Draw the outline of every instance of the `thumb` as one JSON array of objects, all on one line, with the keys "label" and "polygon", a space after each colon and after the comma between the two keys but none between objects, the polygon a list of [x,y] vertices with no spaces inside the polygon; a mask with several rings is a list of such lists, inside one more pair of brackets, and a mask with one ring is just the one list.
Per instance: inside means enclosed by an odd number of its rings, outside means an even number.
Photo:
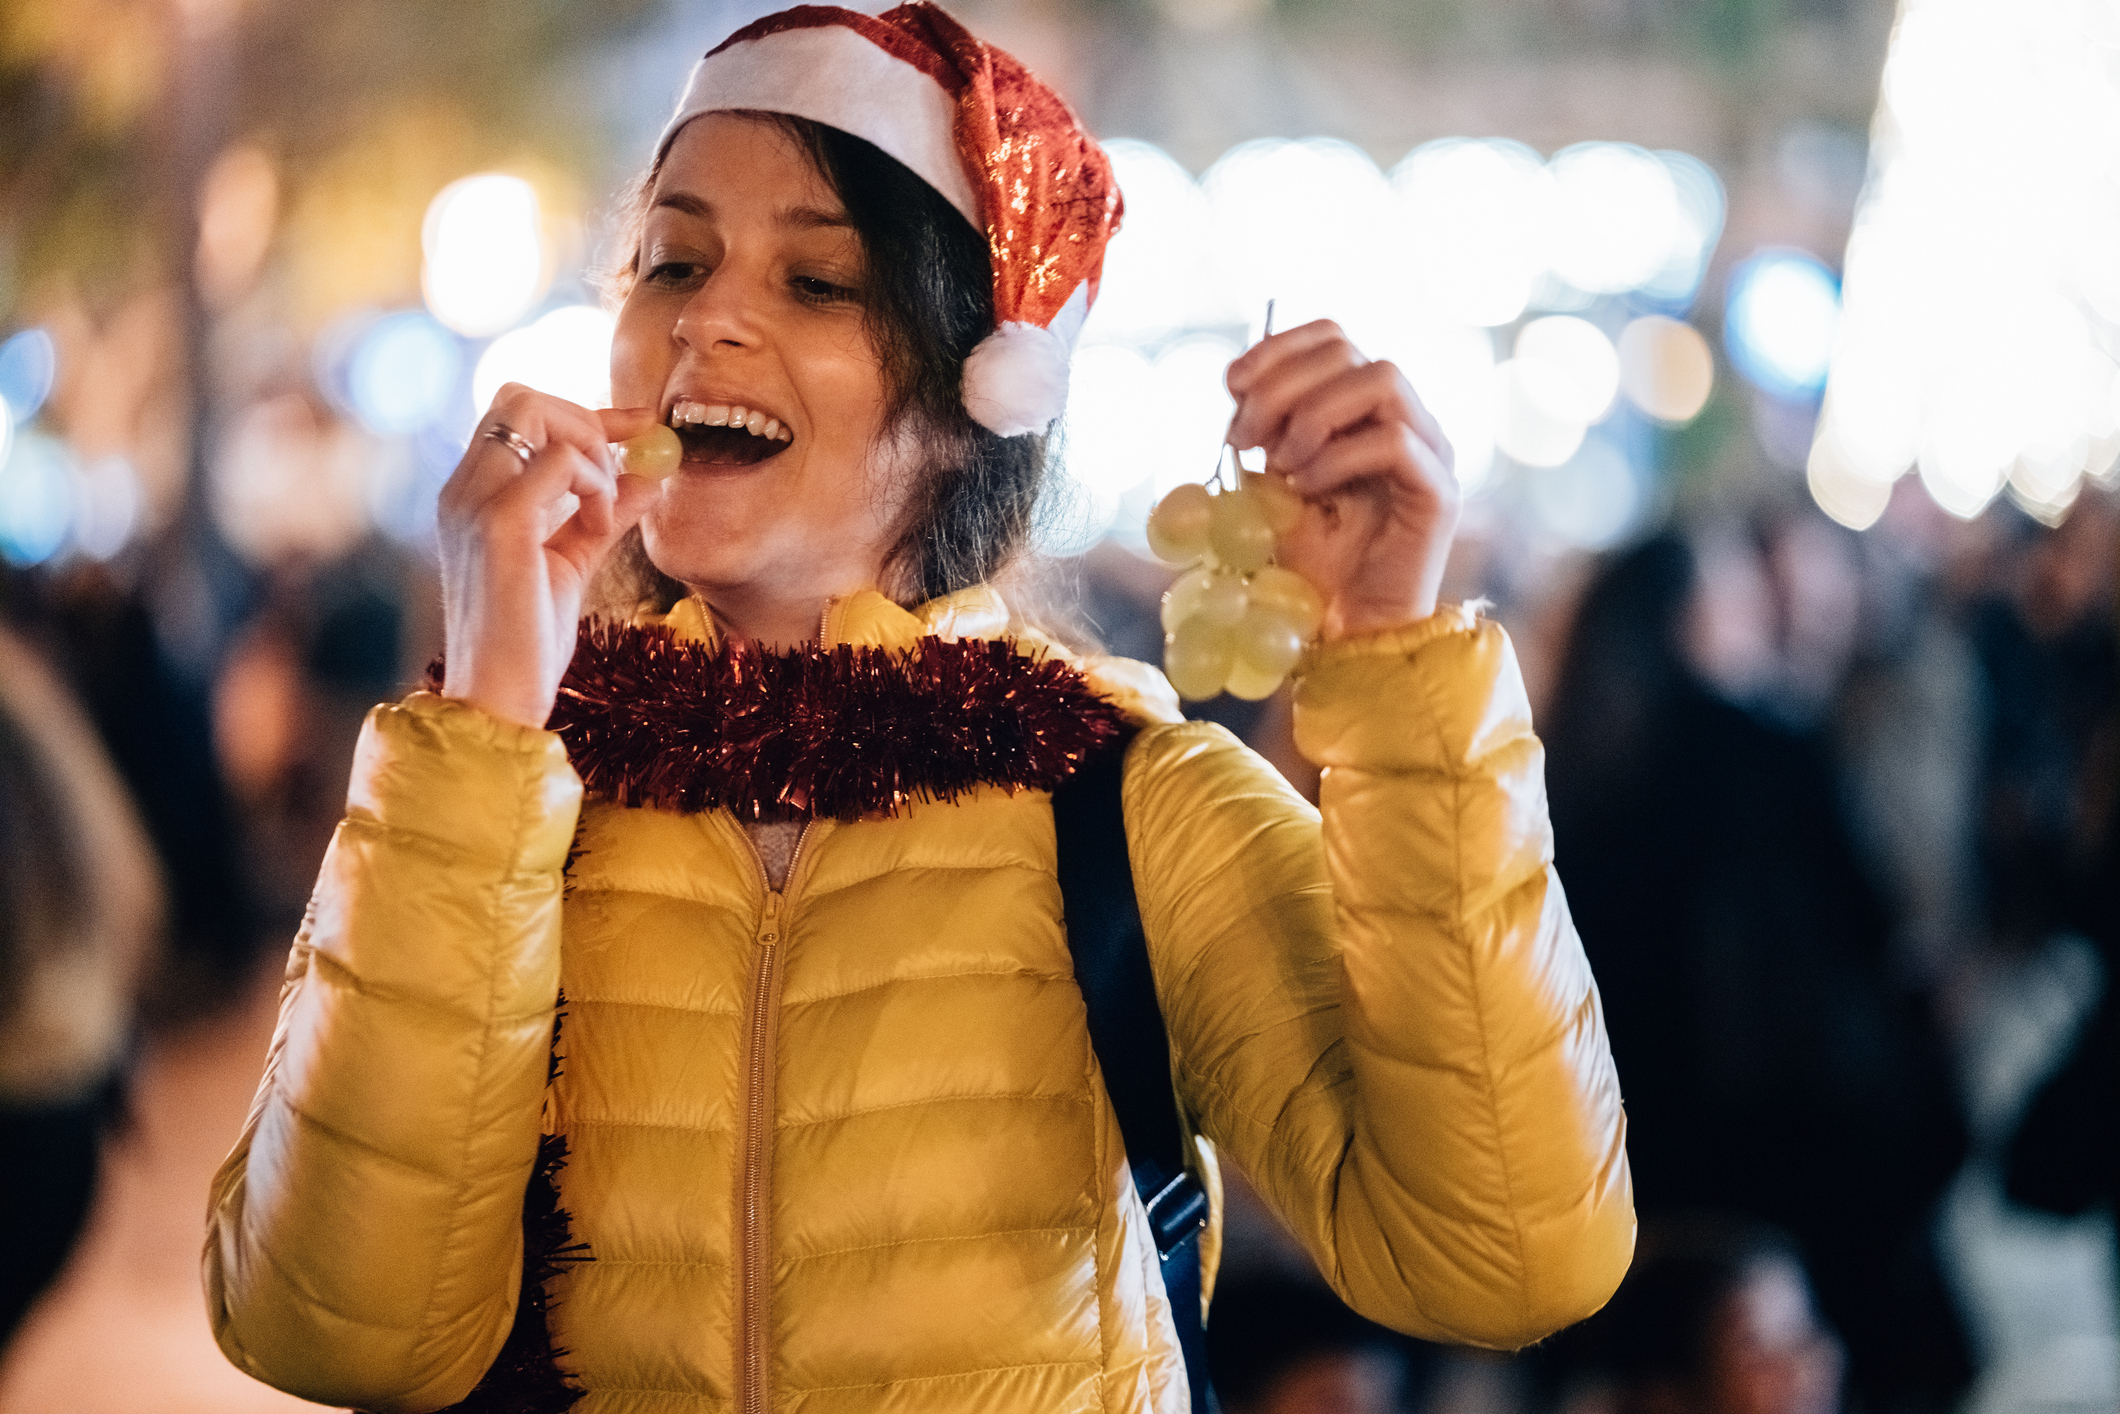
[{"label": "thumb", "polygon": [[601,421],[606,442],[620,442],[639,435],[658,423],[659,419],[653,407],[615,408],[599,410],[596,414]]}]

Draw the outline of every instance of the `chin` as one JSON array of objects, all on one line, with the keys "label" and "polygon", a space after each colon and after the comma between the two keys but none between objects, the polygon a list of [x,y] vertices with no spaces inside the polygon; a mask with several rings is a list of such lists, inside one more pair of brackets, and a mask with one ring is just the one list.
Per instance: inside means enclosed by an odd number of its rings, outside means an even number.
[{"label": "chin", "polygon": [[642,521],[643,540],[651,562],[665,575],[696,588],[751,584],[772,571],[774,558],[768,543],[779,538],[767,530],[771,520],[748,512],[738,498],[685,494],[685,488],[673,486]]}]

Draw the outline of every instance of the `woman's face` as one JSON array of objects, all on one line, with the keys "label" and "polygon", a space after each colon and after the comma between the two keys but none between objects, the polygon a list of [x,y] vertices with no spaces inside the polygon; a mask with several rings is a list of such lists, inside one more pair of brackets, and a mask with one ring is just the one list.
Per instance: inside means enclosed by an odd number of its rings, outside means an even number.
[{"label": "woman's face", "polygon": [[875,584],[903,504],[885,434],[889,396],[884,368],[868,334],[861,294],[866,277],[864,252],[839,200],[801,147],[776,125],[733,115],[709,114],[680,129],[654,183],[633,285],[618,316],[612,362],[614,406],[653,408],[680,432],[685,458],[642,523],[647,550],[659,569],[697,590],[729,621],[753,635],[769,629],[778,605],[807,603]]}]

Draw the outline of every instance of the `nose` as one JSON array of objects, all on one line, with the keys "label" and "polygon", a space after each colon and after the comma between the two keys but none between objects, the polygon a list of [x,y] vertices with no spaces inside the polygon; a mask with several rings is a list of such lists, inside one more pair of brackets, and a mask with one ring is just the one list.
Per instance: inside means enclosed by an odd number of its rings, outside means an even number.
[{"label": "nose", "polygon": [[681,310],[672,335],[678,343],[700,353],[713,349],[732,351],[757,347],[761,340],[760,303],[755,282],[737,260],[731,258],[711,272]]}]

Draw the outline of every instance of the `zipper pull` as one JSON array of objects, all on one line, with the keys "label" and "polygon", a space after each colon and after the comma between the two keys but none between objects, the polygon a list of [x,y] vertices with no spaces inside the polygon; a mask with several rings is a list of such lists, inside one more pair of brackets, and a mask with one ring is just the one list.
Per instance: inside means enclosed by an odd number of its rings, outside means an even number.
[{"label": "zipper pull", "polygon": [[770,947],[779,941],[779,916],[784,895],[779,891],[768,889],[765,910],[759,933],[759,942]]}]

